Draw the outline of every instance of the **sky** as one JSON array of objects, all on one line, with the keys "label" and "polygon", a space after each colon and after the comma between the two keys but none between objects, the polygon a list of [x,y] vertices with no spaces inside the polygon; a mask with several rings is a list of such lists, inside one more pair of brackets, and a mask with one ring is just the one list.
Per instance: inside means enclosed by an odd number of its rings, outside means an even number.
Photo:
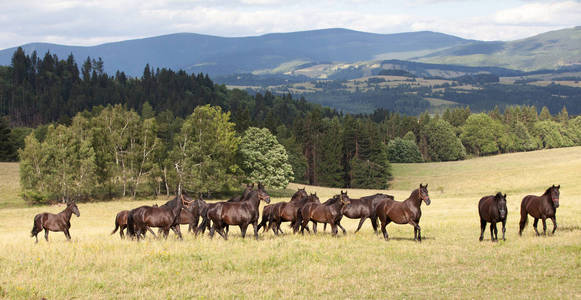
[{"label": "sky", "polygon": [[0,0],[0,50],[33,42],[45,42],[70,45],[88,46],[110,42],[182,32],[187,32],[232,37],[261,35],[276,32],[286,32],[330,28],[343,28],[384,34],[427,30],[445,33],[469,39],[488,40],[514,40],[529,37],[543,32],[581,25],[581,0],[556,0],[552,1],[512,0],[497,1],[489,0],[418,0],[396,1],[344,0],[295,0],[291,1],[273,0],[159,0],[155,1],[143,0]]}]

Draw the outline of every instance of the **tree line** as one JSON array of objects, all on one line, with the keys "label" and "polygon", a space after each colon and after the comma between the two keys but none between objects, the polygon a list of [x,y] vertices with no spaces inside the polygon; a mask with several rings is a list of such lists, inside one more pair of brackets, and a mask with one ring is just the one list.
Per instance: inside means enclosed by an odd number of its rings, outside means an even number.
[{"label": "tree line", "polygon": [[[209,194],[226,193],[242,182],[259,178],[254,168],[269,170],[272,176],[310,184],[341,187],[386,188],[391,177],[390,162],[416,162],[458,160],[473,156],[581,145],[581,117],[571,118],[564,107],[554,116],[545,106],[540,110],[534,106],[511,106],[477,114],[472,113],[468,107],[448,109],[441,115],[422,114],[411,116],[380,109],[371,114],[357,115],[346,114],[287,95],[274,95],[268,92],[254,95],[215,84],[205,75],[145,67],[142,78],[128,78],[120,71],[113,77],[102,72],[102,61],[88,58],[78,73],[73,56],[63,61],[48,53],[41,59],[16,50],[11,66],[0,69],[3,120],[0,124],[0,160],[17,160],[16,150],[20,149],[22,174],[35,174],[39,177],[22,180],[32,198],[45,198],[49,195],[75,195],[106,198],[128,195],[145,195],[170,193],[181,183],[198,192]],[[243,150],[252,140],[272,151],[268,156],[279,161],[276,172],[269,168],[256,153]],[[46,150],[50,155],[37,157],[36,166],[28,155],[35,149]],[[40,193],[41,188],[34,185],[45,177],[50,179],[43,188],[56,189]],[[250,127],[259,138],[244,139]],[[43,175],[40,162],[46,162],[45,170],[51,175]],[[200,128],[209,129],[204,137]],[[229,142],[219,142],[216,138],[225,138]],[[266,129],[272,136],[257,131]],[[200,153],[214,153],[205,157]],[[195,174],[184,170],[198,170]]]}]

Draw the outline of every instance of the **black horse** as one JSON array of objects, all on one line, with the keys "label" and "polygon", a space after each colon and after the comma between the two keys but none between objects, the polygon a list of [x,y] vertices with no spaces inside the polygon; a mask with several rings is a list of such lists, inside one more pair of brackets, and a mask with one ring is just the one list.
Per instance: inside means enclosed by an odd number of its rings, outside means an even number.
[{"label": "black horse", "polygon": [[36,238],[36,243],[38,243],[38,239],[37,234],[44,229],[45,233],[45,238],[48,243],[48,237],[49,231],[55,231],[53,232],[63,231],[67,240],[71,240],[71,236],[69,230],[71,226],[70,221],[72,214],[74,214],[78,217],[80,217],[80,213],[77,206],[75,202],[68,202],[66,208],[61,212],[57,214],[48,213],[44,213],[38,214],[34,217],[33,227],[31,232],[31,236]]},{"label": "black horse", "polygon": [[[366,219],[369,218],[372,224],[372,228],[377,235],[378,231],[377,219],[376,210],[377,206],[383,201],[387,199],[393,200],[394,198],[392,195],[382,194],[379,193],[374,195],[362,197],[358,199],[349,199],[351,204],[344,206],[342,212],[345,217],[352,219],[361,219],[355,232],[356,234],[361,228]],[[327,222],[324,225],[324,230],[326,230]]]},{"label": "black horse", "polygon": [[534,219],[533,227],[537,235],[540,235],[537,229],[538,220],[541,219],[543,223],[543,234],[546,235],[546,219],[550,218],[554,225],[552,233],[553,235],[557,229],[556,214],[556,209],[559,207],[560,185],[557,186],[553,185],[547,189],[542,196],[529,195],[524,197],[521,203],[521,217],[519,225],[519,235],[521,235],[528,220],[528,214],[530,214]]},{"label": "black horse", "polygon": [[491,237],[491,241],[497,241],[498,239],[496,223],[498,222],[502,222],[502,239],[505,240],[505,228],[507,216],[506,195],[499,192],[495,195],[486,196],[480,199],[478,206],[479,216],[480,216],[481,230],[479,240],[482,241],[487,222],[491,223],[490,226]]},{"label": "black horse", "polygon": [[217,231],[226,241],[229,233],[222,231],[225,225],[239,225],[243,239],[245,236],[248,225],[252,224],[254,228],[254,235],[257,240],[258,238],[258,227],[259,209],[260,201],[264,201],[266,204],[270,203],[270,198],[264,189],[263,185],[259,182],[258,189],[250,192],[246,198],[246,199],[240,202],[225,202],[208,209],[207,215],[214,225],[210,229],[210,237],[213,237],[214,232]]}]

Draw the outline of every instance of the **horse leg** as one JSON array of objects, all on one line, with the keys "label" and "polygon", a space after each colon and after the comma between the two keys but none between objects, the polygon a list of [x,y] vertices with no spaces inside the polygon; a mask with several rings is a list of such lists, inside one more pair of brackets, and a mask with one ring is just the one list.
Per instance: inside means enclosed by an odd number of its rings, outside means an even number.
[{"label": "horse leg", "polygon": [[551,219],[553,223],[554,227],[553,228],[552,233],[554,236],[555,230],[556,232],[557,226],[556,217],[554,216],[552,217],[551,218]]},{"label": "horse leg", "polygon": [[339,220],[336,224],[338,225],[336,226],[339,226],[342,230],[344,235],[346,235],[346,233],[347,233],[345,229],[341,224]]},{"label": "horse leg", "polygon": [[48,229],[44,229],[45,231],[45,239],[48,243],[49,240],[48,239],[49,232]]},{"label": "horse leg", "polygon": [[209,235],[212,240],[215,230],[214,226],[211,226],[209,230]]},{"label": "horse leg", "polygon": [[[147,231],[151,233],[155,239],[156,237],[157,239],[157,236],[153,230],[148,226],[146,226]],[[145,233],[147,232],[143,232],[143,235],[145,239]]]},{"label": "horse leg", "polygon": [[417,241],[420,242],[421,242],[421,229],[419,225],[414,221],[410,220],[409,224],[415,227],[414,228],[416,231],[417,229]]},{"label": "horse leg", "polygon": [[183,237],[181,233],[181,229],[179,224],[175,226],[172,226],[171,228],[181,241],[182,239],[183,241]]},{"label": "horse leg", "polygon": [[494,229],[495,241],[498,241],[498,235],[497,224],[495,221],[494,225]]},{"label": "horse leg", "polygon": [[258,222],[257,220],[251,224],[253,225],[255,239],[258,240]]},{"label": "horse leg", "polygon": [[542,216],[543,230],[543,235],[547,236],[546,235],[546,227],[547,229],[546,222],[546,217],[544,216]]},{"label": "horse leg", "polygon": [[389,221],[387,220],[383,221],[382,219],[381,221],[381,230],[383,234],[385,241],[389,240],[388,239],[388,234],[386,230],[386,226],[388,225]]},{"label": "horse leg", "polygon": [[303,220],[301,224],[301,230],[300,228],[301,234],[302,235],[304,235],[304,230],[307,225],[308,225],[309,219],[307,219],[303,218]]},{"label": "horse leg", "polygon": [[245,238],[245,236],[248,224],[243,224],[239,225],[239,226],[241,233],[242,238]]},{"label": "horse leg", "polygon": [[370,218],[372,225],[374,231],[376,235],[379,233],[378,230],[377,217],[370,217]]},{"label": "horse leg", "polygon": [[121,225],[120,228],[120,232],[119,232],[121,240],[122,239],[124,239],[124,230],[126,229],[127,225]]},{"label": "horse leg", "polygon": [[479,241],[482,241],[483,239],[483,234],[485,230],[486,226],[486,221],[482,219],[480,220],[481,226],[481,231],[479,239]]},{"label": "horse leg", "polygon": [[494,222],[491,222],[490,227],[491,240],[493,243],[495,239],[494,238]]},{"label": "horse leg", "polygon": [[70,241],[71,239],[71,237],[68,229],[64,229],[64,234],[67,239],[67,241]]},{"label": "horse leg", "polygon": [[366,217],[362,217],[360,220],[359,224],[355,232],[356,234],[359,231],[363,224],[366,219]]},{"label": "horse leg", "polygon": [[540,234],[537,229],[538,221],[540,219],[536,218],[534,220],[533,226],[535,231],[538,237]]},{"label": "horse leg", "polygon": [[324,230],[323,228],[324,232],[326,232],[326,229],[327,223],[324,223]]},{"label": "horse leg", "polygon": [[503,221],[502,222],[502,233],[503,241],[507,240],[505,239],[505,235],[506,227],[505,229],[506,220],[505,220]]},{"label": "horse leg", "polygon": [[[313,233],[316,234],[317,232],[317,222],[313,221],[312,220],[313,226]],[[308,224],[306,228],[307,230],[308,232]]]},{"label": "horse leg", "polygon": [[337,236],[338,230],[337,225],[335,223],[331,223],[332,235],[333,236]]}]

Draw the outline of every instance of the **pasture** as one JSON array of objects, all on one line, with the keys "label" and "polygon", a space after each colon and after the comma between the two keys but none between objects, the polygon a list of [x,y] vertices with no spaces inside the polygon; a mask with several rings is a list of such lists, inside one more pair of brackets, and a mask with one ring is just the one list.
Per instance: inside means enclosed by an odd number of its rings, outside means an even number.
[{"label": "pasture", "polygon": [[[368,220],[359,233],[353,234],[359,220],[343,219],[342,223],[349,233],[332,238],[329,231],[315,235],[293,235],[287,224],[283,223],[284,236],[277,237],[271,232],[260,234],[260,240],[241,239],[239,229],[232,227],[228,242],[217,236],[212,240],[205,236],[196,238],[190,234],[184,234],[184,241],[177,241],[172,232],[167,240],[148,239],[139,242],[120,240],[118,234],[110,235],[116,212],[144,204],[163,203],[167,199],[89,203],[79,203],[80,219],[73,215],[71,228],[72,242],[66,242],[63,232],[51,233],[49,244],[42,239],[36,245],[30,235],[34,214],[45,211],[57,213],[65,206],[15,207],[18,188],[17,164],[0,164],[2,178],[0,208],[0,297],[13,299],[45,297],[49,299],[78,298],[88,299],[135,298],[311,298],[577,298],[581,296],[581,147],[484,157],[457,162],[394,165],[392,189],[383,192],[394,195],[396,200],[403,200],[421,183],[429,183],[431,206],[422,205],[422,243],[413,242],[413,228],[409,225],[390,224],[387,228],[391,239],[387,242],[373,233]],[[560,206],[557,212],[558,230],[554,236],[534,236],[531,217],[522,237],[518,236],[519,207],[522,197],[527,194],[541,195],[552,183],[561,184]],[[493,194],[497,191],[507,193],[508,218],[507,225],[507,241],[491,242],[488,227],[483,242],[477,242],[480,232],[477,204],[481,196]],[[306,186],[307,192],[316,192],[323,202],[341,189]],[[355,198],[379,191],[349,189],[349,196]],[[274,202],[290,199],[272,198]],[[304,186],[292,184],[291,189]]]}]

